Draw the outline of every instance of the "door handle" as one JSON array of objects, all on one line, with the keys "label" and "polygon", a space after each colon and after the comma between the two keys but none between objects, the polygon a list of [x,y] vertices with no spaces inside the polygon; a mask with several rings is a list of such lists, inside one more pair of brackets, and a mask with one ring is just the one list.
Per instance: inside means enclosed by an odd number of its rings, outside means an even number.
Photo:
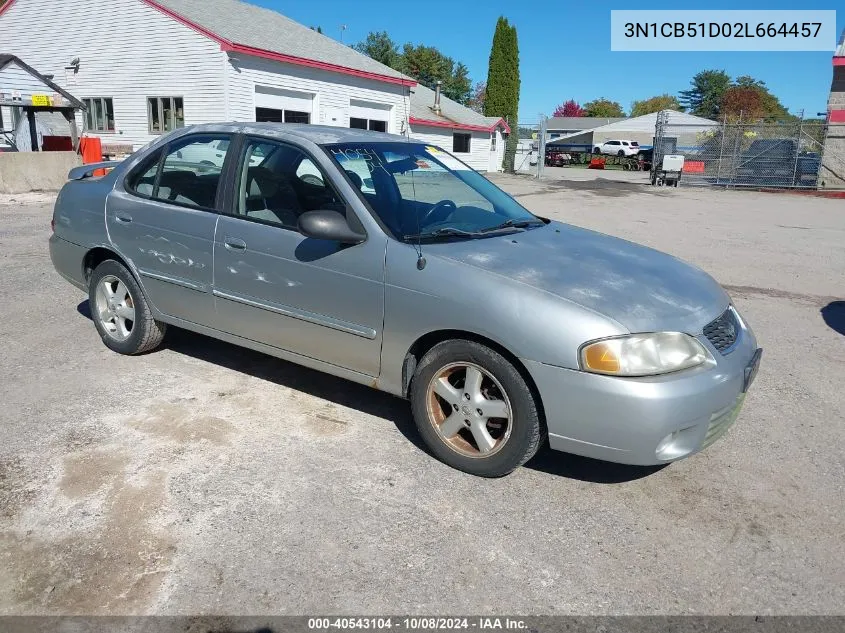
[{"label": "door handle", "polygon": [[131,223],[132,219],[131,215],[124,213],[117,213],[115,216],[115,220],[120,223],[125,224]]},{"label": "door handle", "polygon": [[241,251],[246,250],[246,243],[242,240],[236,238],[232,238],[226,237],[224,240],[224,247],[229,250],[234,250]]}]

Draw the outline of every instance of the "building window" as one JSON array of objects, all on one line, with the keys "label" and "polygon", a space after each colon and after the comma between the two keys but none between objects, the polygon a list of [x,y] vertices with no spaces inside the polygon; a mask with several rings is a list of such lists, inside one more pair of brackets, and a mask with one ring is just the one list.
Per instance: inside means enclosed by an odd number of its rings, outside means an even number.
[{"label": "building window", "polygon": [[497,133],[495,130],[491,135],[491,151],[496,151],[497,137]]},{"label": "building window", "polygon": [[382,132],[387,132],[387,121],[372,119],[350,117],[350,128]]},{"label": "building window", "polygon": [[301,123],[310,124],[310,113],[301,111],[287,110],[257,107],[255,117],[256,122],[294,123]]},{"label": "building window", "polygon": [[310,124],[310,113],[306,112],[288,110],[284,110],[284,123],[293,123]]},{"label": "building window", "polygon": [[453,153],[470,153],[470,144],[471,134],[467,133],[453,133]]},{"label": "building window", "polygon": [[184,127],[185,123],[183,101],[183,97],[149,97],[147,100],[148,112],[148,128],[151,133],[162,133],[167,132]]},{"label": "building window", "polygon": [[84,120],[85,122],[84,127],[85,131],[98,132],[102,132],[106,133],[115,131],[114,111],[112,98],[101,98],[84,98],[83,101],[87,109]]}]

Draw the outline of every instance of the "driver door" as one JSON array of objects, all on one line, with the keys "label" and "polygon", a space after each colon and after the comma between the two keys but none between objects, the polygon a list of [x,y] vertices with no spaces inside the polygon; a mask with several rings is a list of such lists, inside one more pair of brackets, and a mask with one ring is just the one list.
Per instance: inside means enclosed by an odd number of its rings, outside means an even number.
[{"label": "driver door", "polygon": [[297,231],[298,216],[309,210],[330,209],[344,213],[355,224],[354,212],[342,201],[331,181],[302,148],[288,143],[246,138],[233,189],[235,194],[216,225],[214,256],[216,306],[221,330],[370,376],[379,375],[384,303],[384,263],[387,239],[382,235],[370,235],[363,243],[353,246],[305,237]]}]

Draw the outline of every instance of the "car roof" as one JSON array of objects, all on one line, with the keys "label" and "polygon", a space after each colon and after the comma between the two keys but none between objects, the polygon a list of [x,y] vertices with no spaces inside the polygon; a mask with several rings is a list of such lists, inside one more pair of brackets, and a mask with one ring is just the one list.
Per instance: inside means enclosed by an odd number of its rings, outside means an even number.
[{"label": "car roof", "polygon": [[217,123],[201,124],[184,128],[180,130],[183,134],[192,133],[213,133],[218,132],[252,134],[269,137],[282,138],[294,136],[306,139],[317,144],[346,143],[353,142],[408,142],[409,138],[399,135],[350,128],[319,125],[283,123],[229,122],[231,123]]}]

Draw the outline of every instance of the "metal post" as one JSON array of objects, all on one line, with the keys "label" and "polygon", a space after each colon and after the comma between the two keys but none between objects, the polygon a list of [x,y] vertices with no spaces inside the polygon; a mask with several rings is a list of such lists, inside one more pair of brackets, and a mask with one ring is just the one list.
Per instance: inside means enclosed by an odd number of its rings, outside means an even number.
[{"label": "metal post", "polygon": [[737,124],[737,133],[735,134],[735,138],[732,159],[732,165],[731,174],[728,187],[733,186],[736,174],[736,170],[738,166],[741,146],[740,135],[742,127],[742,121],[743,111],[740,110],[738,123]]},{"label": "metal post", "polygon": [[39,145],[36,125],[35,112],[33,109],[27,108],[25,110],[28,120],[32,151],[37,152],[41,151],[40,145]]},{"label": "metal post", "polygon": [[723,117],[723,126],[720,141],[719,140],[720,147],[718,167],[717,174],[716,183],[717,187],[720,183],[722,167],[724,145],[726,140],[726,123],[727,125],[726,114]]},{"label": "metal post", "polygon": [[794,164],[793,175],[791,182],[791,186],[796,187],[797,168],[799,157],[801,140],[803,128],[803,122],[804,112],[802,108],[800,115],[798,132],[796,144],[796,151]]},{"label": "metal post", "polygon": [[538,167],[537,176],[538,180],[542,178],[545,164],[546,148],[546,137],[547,121],[545,115],[541,114],[539,128],[539,146]]},{"label": "metal post", "polygon": [[72,145],[74,151],[79,151],[79,142],[78,131],[75,116],[75,111],[66,109],[61,111],[63,115],[69,123]]}]

